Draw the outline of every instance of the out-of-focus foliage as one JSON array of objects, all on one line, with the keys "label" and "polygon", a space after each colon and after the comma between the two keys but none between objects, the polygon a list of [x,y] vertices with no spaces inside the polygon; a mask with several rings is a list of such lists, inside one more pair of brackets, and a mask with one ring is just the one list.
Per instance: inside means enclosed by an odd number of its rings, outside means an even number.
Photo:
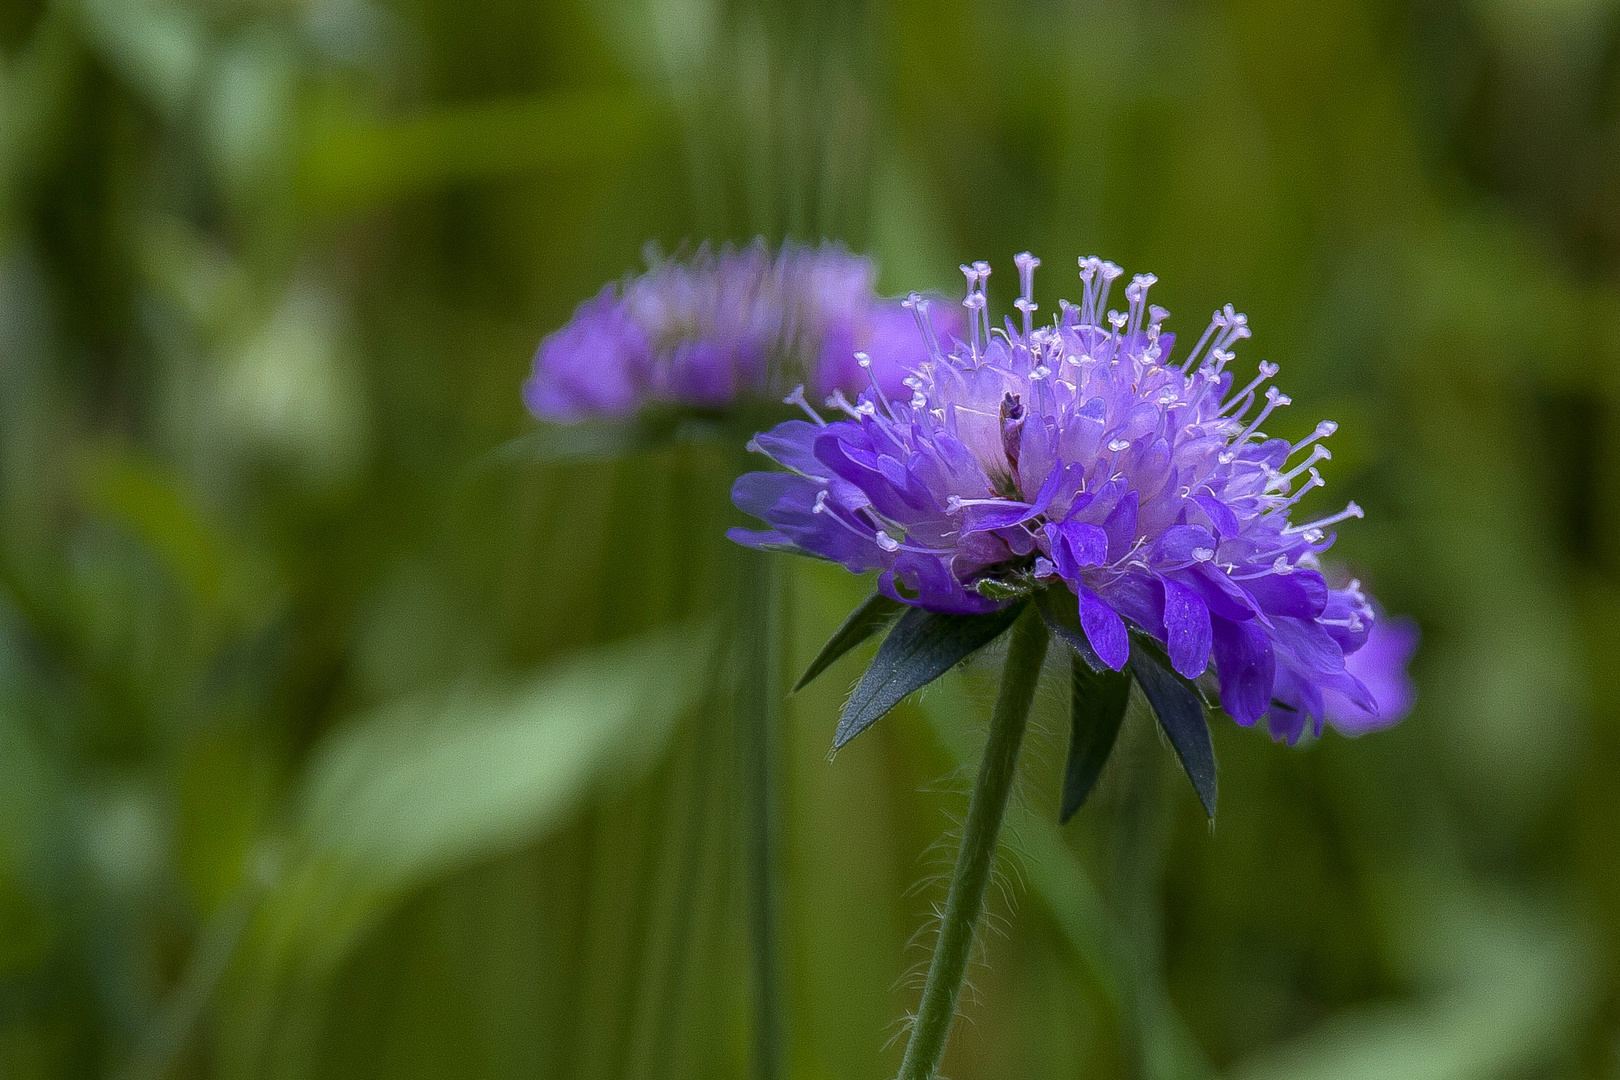
[{"label": "out-of-focus foliage", "polygon": [[[0,10],[0,1075],[22,1077],[709,1077],[747,1072],[751,994],[739,876],[739,749],[720,647],[740,564],[722,540],[741,436],[526,455],[518,389],[535,342],[604,282],[638,266],[642,242],[838,237],[879,257],[886,289],[952,288],[958,261],[1039,252],[1043,309],[1072,288],[1066,260],[1092,251],[1157,274],[1182,332],[1231,299],[1257,329],[1242,362],[1277,360],[1294,401],[1279,435],[1338,419],[1330,479],[1369,508],[1338,549],[1389,605],[1423,622],[1417,711],[1394,732],[1286,750],[1253,731],[1217,729],[1222,811],[1212,830],[1137,703],[1086,810],[1058,829],[1067,671],[1048,671],[991,933],[945,1067],[955,1077],[1620,1077],[1620,208],[1620,13],[1592,0],[829,3],[651,0],[460,5],[430,0],[15,0]],[[852,659],[791,700],[778,746],[787,1073],[808,1079],[891,1075],[928,921],[988,707],[987,667],[952,676],[826,762]],[[831,567],[784,568],[794,672],[870,588]]]}]

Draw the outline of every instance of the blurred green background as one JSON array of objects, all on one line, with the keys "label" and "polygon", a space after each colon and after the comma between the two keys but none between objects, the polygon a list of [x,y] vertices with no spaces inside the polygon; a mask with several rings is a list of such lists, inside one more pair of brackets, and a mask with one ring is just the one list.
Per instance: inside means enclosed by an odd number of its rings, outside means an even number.
[{"label": "blurred green background", "polygon": [[[1154,293],[1184,335],[1230,299],[1257,330],[1238,363],[1277,360],[1295,402],[1278,435],[1339,420],[1324,509],[1352,496],[1369,509],[1336,549],[1392,608],[1422,621],[1418,709],[1394,732],[1289,749],[1221,723],[1221,812],[1211,828],[1149,722],[1134,714],[1095,801],[1061,831],[1054,815],[1067,723],[1060,671],[1041,694],[986,944],[945,1064],[950,1077],[1620,1078],[1620,370],[1620,8],[1594,0],[1118,0],[759,4],[735,0],[197,0],[8,0],[0,9],[0,1077],[166,1078],[740,1077],[753,1074],[738,764],[725,646],[740,558],[721,540],[737,447],[713,439],[548,462],[502,451],[531,428],[517,397],[534,345],[604,282],[640,267],[643,242],[839,237],[880,260],[885,291],[959,287],[958,261],[994,261],[993,301],[1009,311],[1012,253],[1037,251],[1043,309],[1075,290],[1072,258],[1094,252],[1162,278]],[[837,708],[858,667],[849,660],[789,704],[777,736],[780,978],[786,1076],[811,1080],[892,1076],[993,687],[990,664],[950,677],[827,762]],[[837,569],[783,561],[782,611],[795,672],[869,586]]]}]

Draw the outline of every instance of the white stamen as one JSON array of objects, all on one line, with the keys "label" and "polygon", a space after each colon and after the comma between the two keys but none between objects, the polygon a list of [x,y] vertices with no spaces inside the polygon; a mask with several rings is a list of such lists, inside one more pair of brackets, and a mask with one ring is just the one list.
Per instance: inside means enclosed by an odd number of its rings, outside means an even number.
[{"label": "white stamen", "polygon": [[[1325,486],[1325,482],[1318,471],[1314,468],[1309,468],[1309,479],[1292,495],[1281,504],[1279,509],[1284,509],[1294,506],[1311,490],[1316,487]],[[1301,526],[1302,529],[1309,526]],[[1285,533],[1291,530],[1285,529]]]},{"label": "white stamen", "polygon": [[930,360],[938,364],[943,358],[937,338],[928,315],[929,300],[913,290],[903,302],[903,306],[912,310]]},{"label": "white stamen", "polygon": [[[1311,522],[1296,526],[1291,526],[1283,530],[1284,535],[1299,533],[1319,532],[1326,527],[1333,525],[1350,518],[1360,519],[1364,517],[1364,510],[1352,500],[1345,509],[1336,514]],[[1352,583],[1351,589],[1355,587],[1356,583]],[[1317,476],[1313,471],[1313,480]]]},{"label": "white stamen", "polygon": [[1292,400],[1274,387],[1268,387],[1266,395],[1266,404],[1232,444],[1218,455],[1217,460],[1222,464],[1229,464],[1235,457],[1238,450],[1249,441],[1260,425],[1276,407],[1290,405]]},{"label": "white stamen", "polygon": [[1135,276],[1126,290],[1126,296],[1130,309],[1128,333],[1133,335],[1141,330],[1145,301],[1148,290],[1158,279],[1152,274],[1140,274]]},{"label": "white stamen", "polygon": [[1298,476],[1306,471],[1317,462],[1323,460],[1331,460],[1331,452],[1324,446],[1318,445],[1313,447],[1311,455],[1302,463],[1285,473],[1280,473],[1268,483],[1267,491],[1278,490],[1286,490],[1291,482]]},{"label": "white stamen", "polygon": [[1190,353],[1183,365],[1183,371],[1193,370],[1192,366],[1198,359],[1205,346],[1217,329],[1217,322],[1221,317],[1221,313],[1217,311]]},{"label": "white stamen", "polygon": [[1040,259],[1026,251],[1015,256],[1014,261],[1020,275],[1020,297],[1015,303],[1015,307],[1023,314],[1024,334],[1027,339],[1032,331],[1032,314],[1039,307],[1033,301],[1033,281],[1034,271],[1040,264]]},{"label": "white stamen", "polygon": [[853,419],[860,419],[862,414],[856,406],[850,404],[841,389],[835,389],[831,395],[825,400],[826,407],[840,410]]},{"label": "white stamen", "polygon": [[1289,454],[1290,457],[1304,448],[1321,439],[1329,437],[1336,432],[1338,426],[1335,421],[1325,420],[1319,423],[1312,434],[1292,447]]},{"label": "white stamen", "polygon": [[1225,415],[1229,408],[1257,388],[1267,380],[1277,375],[1280,370],[1279,365],[1267,362],[1260,362],[1258,369],[1258,374],[1250,383],[1236,393],[1228,397],[1228,402],[1217,415]]},{"label": "white stamen", "polygon": [[804,385],[800,384],[788,395],[783,400],[783,404],[796,405],[804,411],[817,426],[826,426],[827,421],[823,418],[811,407],[806,398]]}]

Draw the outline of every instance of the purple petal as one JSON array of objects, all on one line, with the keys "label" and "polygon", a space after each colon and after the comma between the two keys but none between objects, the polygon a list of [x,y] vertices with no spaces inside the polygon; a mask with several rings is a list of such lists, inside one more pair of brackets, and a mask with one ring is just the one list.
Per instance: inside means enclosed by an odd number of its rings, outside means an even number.
[{"label": "purple petal", "polygon": [[1235,514],[1224,502],[1210,495],[1196,495],[1191,499],[1206,515],[1217,532],[1223,537],[1239,536],[1242,530]]},{"label": "purple petal", "polygon": [[1297,570],[1287,574],[1269,574],[1244,581],[1243,586],[1261,610],[1270,615],[1307,619],[1314,619],[1322,615],[1328,598],[1328,590],[1321,573],[1307,570]]},{"label": "purple petal", "polygon": [[1324,695],[1325,712],[1330,723],[1347,734],[1358,734],[1388,726],[1399,721],[1410,711],[1416,695],[1415,687],[1407,671],[1407,666],[1419,643],[1420,633],[1416,623],[1409,619],[1380,618],[1375,621],[1364,646],[1345,657],[1346,673],[1355,678],[1367,693],[1367,698],[1359,704],[1350,694],[1331,686]]},{"label": "purple petal", "polygon": [[781,465],[807,476],[830,478],[831,472],[814,455],[813,446],[822,429],[816,425],[804,420],[790,420],[777,425],[769,431],[757,434],[753,441],[762,452]]},{"label": "purple petal", "polygon": [[1091,590],[1082,586],[1079,595],[1079,613],[1081,626],[1088,640],[1100,659],[1115,671],[1121,670],[1129,657],[1129,641],[1127,629],[1121,616]]},{"label": "purple petal", "polygon": [[1184,564],[1196,561],[1203,561],[1213,557],[1216,545],[1215,537],[1202,525],[1172,525],[1165,530],[1154,547],[1154,562],[1168,562]]},{"label": "purple petal", "polygon": [[976,531],[1010,527],[1032,519],[1045,512],[1061,484],[1064,475],[1062,468],[1055,468],[1048,476],[1032,504],[1012,502],[1005,506],[970,507],[964,515],[963,529]]},{"label": "purple petal", "polygon": [[1212,646],[1212,630],[1208,607],[1193,590],[1174,580],[1165,580],[1164,585],[1165,596],[1164,619],[1169,657],[1175,670],[1187,678],[1196,678],[1207,669]]},{"label": "purple petal", "polygon": [[1100,566],[1106,563],[1108,539],[1103,529],[1096,524],[1072,522],[1048,523],[1044,528],[1055,567],[1059,575],[1072,584],[1078,583],[1080,569]]},{"label": "purple petal", "polygon": [[1241,586],[1232,580],[1221,570],[1206,563],[1195,563],[1177,573],[1176,577],[1199,594],[1213,614],[1234,620],[1251,619],[1256,613],[1255,607]]},{"label": "purple petal", "polygon": [[1112,608],[1159,640],[1166,640],[1166,634],[1163,620],[1164,590],[1160,580],[1143,572],[1130,572],[1101,588],[1101,593]]},{"label": "purple petal", "polygon": [[1213,648],[1219,681],[1221,706],[1240,724],[1251,725],[1269,708],[1276,669],[1274,652],[1264,629],[1251,620],[1235,621],[1212,614]]},{"label": "purple petal", "polygon": [[1139,494],[1134,489],[1127,492],[1104,521],[1103,526],[1109,541],[1109,561],[1116,561],[1123,558],[1130,550],[1136,534]]}]

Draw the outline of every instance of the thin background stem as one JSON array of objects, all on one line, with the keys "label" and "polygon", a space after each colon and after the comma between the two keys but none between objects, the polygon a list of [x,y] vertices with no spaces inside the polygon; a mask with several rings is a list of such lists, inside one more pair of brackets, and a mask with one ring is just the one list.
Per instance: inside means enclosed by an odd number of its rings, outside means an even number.
[{"label": "thin background stem", "polygon": [[743,551],[740,555],[738,640],[739,676],[736,720],[744,831],[744,873],[754,991],[754,1076],[760,1080],[775,1080],[782,1075],[784,1033],[778,942],[776,842],[776,756],[783,692],[782,574],[777,559],[766,553]]}]

